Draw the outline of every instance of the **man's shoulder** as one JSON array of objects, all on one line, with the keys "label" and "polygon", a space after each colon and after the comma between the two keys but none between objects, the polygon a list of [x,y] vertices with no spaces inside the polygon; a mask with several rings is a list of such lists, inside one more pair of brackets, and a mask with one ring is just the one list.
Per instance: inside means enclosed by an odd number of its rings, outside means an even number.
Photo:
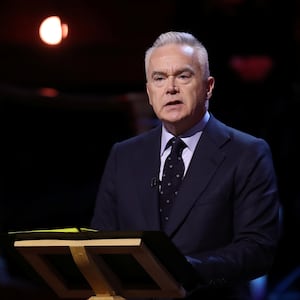
[{"label": "man's shoulder", "polygon": [[149,130],[138,134],[134,136],[128,138],[124,140],[117,143],[116,144],[120,146],[129,146],[131,145],[135,147],[138,145],[142,145],[143,144],[147,145],[155,143],[158,141],[160,141],[161,133],[161,126],[157,126]]},{"label": "man's shoulder", "polygon": [[223,122],[217,118],[213,116],[212,116],[209,123],[208,130],[211,134],[212,133],[215,138],[229,140],[244,144],[261,143],[266,144],[264,143],[268,143],[261,137],[256,136],[252,134],[239,129]]}]

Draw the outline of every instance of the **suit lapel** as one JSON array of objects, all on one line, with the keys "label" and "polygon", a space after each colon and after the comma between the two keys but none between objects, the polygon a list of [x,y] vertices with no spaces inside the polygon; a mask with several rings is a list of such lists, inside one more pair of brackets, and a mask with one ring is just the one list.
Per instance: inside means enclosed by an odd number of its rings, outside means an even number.
[{"label": "suit lapel", "polygon": [[138,147],[139,149],[137,153],[134,175],[138,184],[137,189],[141,212],[144,216],[144,227],[148,230],[160,230],[159,202],[158,199],[159,172],[160,162],[160,150],[161,130],[161,126],[152,131],[143,139]]},{"label": "suit lapel", "polygon": [[[215,122],[211,126],[207,126],[200,139],[196,148],[184,180],[181,186],[180,191],[172,209],[169,221],[165,231],[170,237],[177,228],[184,220],[186,216],[192,208],[196,201],[201,197],[208,183],[218,167],[225,157],[224,153],[218,148],[226,141],[228,141],[228,136],[223,134],[219,135],[218,129],[215,128]],[[215,136],[214,140],[211,139],[211,136]]]}]

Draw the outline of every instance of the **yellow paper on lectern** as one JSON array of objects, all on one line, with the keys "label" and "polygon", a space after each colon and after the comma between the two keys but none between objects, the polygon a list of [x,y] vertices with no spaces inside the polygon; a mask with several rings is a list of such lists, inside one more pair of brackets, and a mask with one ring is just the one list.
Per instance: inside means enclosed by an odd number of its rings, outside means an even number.
[{"label": "yellow paper on lectern", "polygon": [[98,231],[93,229],[87,228],[69,227],[65,227],[67,228],[59,228],[41,229],[37,229],[21,231],[10,231],[9,234],[13,234],[28,233],[42,233],[53,232],[72,233],[84,232],[91,231],[89,232],[94,232]]}]

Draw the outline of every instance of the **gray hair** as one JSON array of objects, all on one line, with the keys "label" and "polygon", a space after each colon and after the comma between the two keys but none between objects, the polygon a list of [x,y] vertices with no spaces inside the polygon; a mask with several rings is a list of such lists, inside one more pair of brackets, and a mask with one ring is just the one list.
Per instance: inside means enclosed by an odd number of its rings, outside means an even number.
[{"label": "gray hair", "polygon": [[145,66],[146,74],[148,69],[149,65],[150,58],[154,50],[165,45],[172,44],[187,45],[192,47],[197,50],[198,60],[200,64],[203,71],[204,78],[209,78],[210,74],[208,55],[207,51],[203,44],[193,35],[190,33],[184,32],[168,31],[170,32],[163,33],[156,39],[151,47],[146,51],[145,56]]}]

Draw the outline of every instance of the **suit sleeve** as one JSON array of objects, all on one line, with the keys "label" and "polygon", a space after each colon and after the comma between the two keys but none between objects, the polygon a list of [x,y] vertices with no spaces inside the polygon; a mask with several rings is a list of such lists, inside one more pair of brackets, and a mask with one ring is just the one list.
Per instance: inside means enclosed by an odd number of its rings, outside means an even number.
[{"label": "suit sleeve", "polygon": [[258,139],[244,150],[240,152],[236,158],[237,162],[233,175],[234,191],[231,195],[233,204],[232,242],[212,251],[207,251],[199,253],[192,253],[186,256],[187,260],[195,267],[200,277],[205,284],[216,286],[223,286],[235,282],[249,280],[259,277],[268,273],[272,265],[275,255],[276,249],[280,236],[280,204],[277,185],[277,181],[273,164],[271,152],[269,146],[262,140]]}]

